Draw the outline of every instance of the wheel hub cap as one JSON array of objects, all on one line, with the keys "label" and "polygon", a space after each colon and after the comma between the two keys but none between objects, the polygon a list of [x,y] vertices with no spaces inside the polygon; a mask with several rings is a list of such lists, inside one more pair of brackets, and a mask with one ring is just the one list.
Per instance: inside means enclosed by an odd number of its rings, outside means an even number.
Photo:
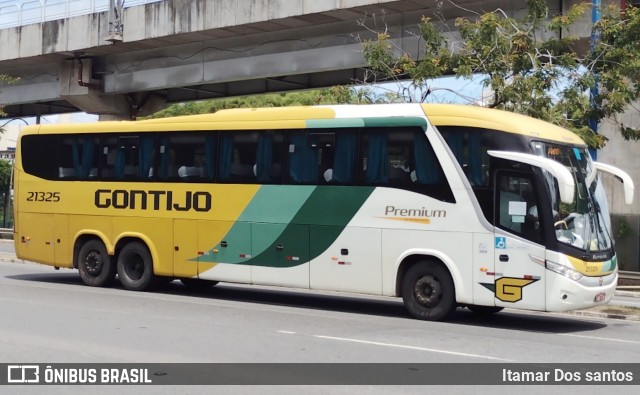
[{"label": "wheel hub cap", "polygon": [[87,273],[94,276],[98,275],[101,273],[103,265],[102,259],[100,254],[95,252],[90,252],[87,256],[84,263]]},{"label": "wheel hub cap", "polygon": [[442,292],[441,286],[439,282],[432,277],[429,276],[425,276],[416,281],[414,289],[414,293],[416,301],[420,304],[424,306],[431,307],[435,306],[440,300]]}]

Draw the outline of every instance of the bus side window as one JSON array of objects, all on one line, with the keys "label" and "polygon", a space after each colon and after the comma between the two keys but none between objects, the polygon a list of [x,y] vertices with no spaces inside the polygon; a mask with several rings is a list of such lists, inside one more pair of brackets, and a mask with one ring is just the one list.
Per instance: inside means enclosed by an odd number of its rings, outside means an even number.
[{"label": "bus side window", "polygon": [[166,135],[162,135],[159,140],[158,155],[159,155],[158,172],[158,179],[163,180],[169,180],[185,182],[212,181],[215,179],[216,137],[215,133],[207,133],[203,132],[199,133],[174,133]]},{"label": "bus side window", "polygon": [[335,142],[335,147],[330,151],[333,156],[331,165],[327,165],[328,169],[324,171],[326,181],[341,185],[346,185],[353,184],[355,180],[357,162],[358,144],[358,138],[357,131],[353,129],[342,129],[336,131]]},{"label": "bus side window", "polygon": [[[438,168],[437,161],[427,160],[426,152],[429,147],[422,130],[414,128],[373,128],[365,130],[362,139],[362,168],[365,184],[386,185],[402,188],[411,189],[411,183],[425,183],[437,181],[429,178],[434,169]],[[438,176],[437,172],[433,174]]]},{"label": "bus side window", "polygon": [[98,167],[98,158],[99,140],[97,137],[88,135],[61,136],[60,142],[58,160],[58,178],[63,179],[70,179],[85,180],[97,177]]},{"label": "bus side window", "polygon": [[107,179],[148,180],[154,176],[154,161],[156,136],[153,132],[148,134],[136,135],[124,134],[119,136],[107,137],[104,138],[102,148],[101,179]]},{"label": "bus side window", "polygon": [[361,164],[365,184],[386,185],[389,181],[388,172],[389,168],[388,149],[388,138],[387,131],[380,129],[369,129],[363,136],[361,142],[361,151],[363,155]]},{"label": "bus side window", "polygon": [[414,139],[417,133],[409,130],[398,130],[389,134],[389,184],[401,187],[406,186],[415,180],[415,161],[414,157],[415,143]]},{"label": "bus side window", "polygon": [[61,154],[56,152],[55,148],[58,144],[59,135],[37,134],[39,135],[26,135],[22,137],[20,141],[22,154],[22,165],[25,172],[34,176],[50,180],[59,178],[58,168],[54,163],[57,153],[58,157]]},{"label": "bus side window", "polygon": [[306,133],[302,132],[292,132],[289,139],[288,154],[289,158],[288,163],[288,178],[290,183],[297,184],[316,184],[319,180],[319,155],[320,151],[316,148],[312,147],[308,144],[308,139]]},{"label": "bus side window", "polygon": [[497,216],[496,221],[496,225],[504,229],[512,232],[537,243],[542,243],[542,231],[539,225],[538,211],[537,209],[538,205],[535,196],[532,177],[525,174],[509,174],[498,171],[496,183],[497,187],[496,204],[499,207],[495,211]]},{"label": "bus side window", "polygon": [[243,132],[222,132],[219,141],[220,147],[218,175],[218,179],[222,182],[235,183],[255,183],[257,181],[254,170],[254,165],[256,165],[256,157],[258,141],[258,132]]},{"label": "bus side window", "polygon": [[257,144],[256,157],[253,172],[258,183],[266,184],[281,183],[282,179],[283,147],[284,149],[283,136],[283,132],[268,131],[259,134]]},{"label": "bus side window", "polygon": [[468,179],[472,187],[488,187],[489,181],[488,173],[489,159],[487,152],[488,147],[487,142],[489,134],[485,130],[476,128],[443,127],[439,127],[446,141]]}]

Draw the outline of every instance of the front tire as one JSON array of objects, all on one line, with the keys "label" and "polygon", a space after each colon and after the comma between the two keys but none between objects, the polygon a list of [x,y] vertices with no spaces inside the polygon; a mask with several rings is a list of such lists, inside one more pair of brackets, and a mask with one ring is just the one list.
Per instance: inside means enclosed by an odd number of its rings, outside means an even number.
[{"label": "front tire", "polygon": [[150,289],[154,284],[155,280],[155,276],[153,272],[153,262],[147,246],[139,242],[130,242],[123,247],[118,256],[117,265],[117,271],[120,282],[125,289],[136,291],[144,291]]},{"label": "front tire", "polygon": [[95,287],[104,287],[110,285],[115,278],[116,270],[111,258],[107,253],[105,246],[100,240],[93,239],[84,243],[79,250],[77,264],[80,277],[84,284]]},{"label": "front tire", "polygon": [[417,263],[410,267],[403,278],[402,287],[402,292],[404,304],[409,313],[416,318],[423,320],[435,321],[444,320],[448,318],[452,315],[456,308],[455,290],[453,281],[447,269],[439,263],[425,261]]}]

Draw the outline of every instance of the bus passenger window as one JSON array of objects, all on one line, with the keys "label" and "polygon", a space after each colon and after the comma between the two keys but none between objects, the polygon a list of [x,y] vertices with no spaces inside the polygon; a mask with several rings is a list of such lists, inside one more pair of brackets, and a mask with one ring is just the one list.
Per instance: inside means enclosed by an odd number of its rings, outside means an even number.
[{"label": "bus passenger window", "polygon": [[256,174],[254,168],[256,165],[256,157],[258,146],[258,132],[225,132],[221,133],[220,142],[219,175],[218,179],[223,182],[236,183],[257,183]]},{"label": "bus passenger window", "polygon": [[376,130],[372,130],[367,132],[363,139],[363,152],[366,156],[363,159],[362,165],[366,184],[384,185],[388,183],[388,169],[389,165],[388,154],[388,137],[386,131]]},{"label": "bus passenger window", "polygon": [[158,179],[163,180],[172,180],[184,182],[203,181],[208,180],[213,182],[215,174],[215,167],[216,143],[215,134],[202,132],[203,133],[174,133],[167,135],[161,136],[159,140],[159,148]]},{"label": "bus passenger window", "polygon": [[305,132],[296,132],[291,135],[289,141],[289,167],[288,174],[290,182],[296,184],[316,184],[319,180],[319,150],[310,146]]},{"label": "bus passenger window", "polygon": [[99,141],[98,137],[77,135],[75,136],[65,136],[61,138],[59,147],[58,162],[58,178],[63,179],[72,179],[85,180],[97,177],[98,167],[98,153]]},{"label": "bus passenger window", "polygon": [[356,177],[357,156],[358,150],[358,137],[356,129],[348,129],[337,129],[313,131],[309,133],[309,141],[311,148],[317,148],[318,152],[318,162],[319,170],[321,174],[320,181],[328,184],[345,185],[350,185],[354,184]]},{"label": "bus passenger window", "polygon": [[143,180],[152,178],[154,174],[153,164],[154,160],[156,135],[151,133],[140,135],[123,135],[103,138],[102,153],[101,179],[134,180]]},{"label": "bus passenger window", "polygon": [[58,135],[42,134],[36,135],[25,135],[20,140],[20,146],[22,153],[22,165],[25,172],[38,177],[51,180],[59,177],[58,166],[56,166],[57,158],[55,148],[58,144]]},{"label": "bus passenger window", "polygon": [[256,158],[253,171],[258,183],[281,183],[282,175],[283,150],[284,146],[282,133],[267,131],[258,135]]}]

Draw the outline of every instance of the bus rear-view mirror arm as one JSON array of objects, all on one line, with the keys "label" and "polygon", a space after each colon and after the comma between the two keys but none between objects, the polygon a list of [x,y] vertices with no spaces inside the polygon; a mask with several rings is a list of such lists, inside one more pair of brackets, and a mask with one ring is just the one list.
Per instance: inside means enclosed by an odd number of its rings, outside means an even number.
[{"label": "bus rear-view mirror arm", "polygon": [[571,172],[563,165],[553,160],[539,156],[524,153],[505,151],[499,151],[489,150],[487,152],[490,156],[503,159],[524,163],[541,168],[550,172],[557,180],[559,189],[560,199],[563,203],[570,204],[574,203],[575,182]]},{"label": "bus rear-view mirror arm", "polygon": [[[624,171],[616,167],[602,163],[598,162],[594,162],[595,169],[602,172],[608,173],[614,176],[623,183],[625,202],[627,205],[631,205],[633,203],[634,195],[634,185],[633,181],[629,175]],[[591,182],[595,177],[595,171],[593,173],[593,177],[589,177]]]}]

